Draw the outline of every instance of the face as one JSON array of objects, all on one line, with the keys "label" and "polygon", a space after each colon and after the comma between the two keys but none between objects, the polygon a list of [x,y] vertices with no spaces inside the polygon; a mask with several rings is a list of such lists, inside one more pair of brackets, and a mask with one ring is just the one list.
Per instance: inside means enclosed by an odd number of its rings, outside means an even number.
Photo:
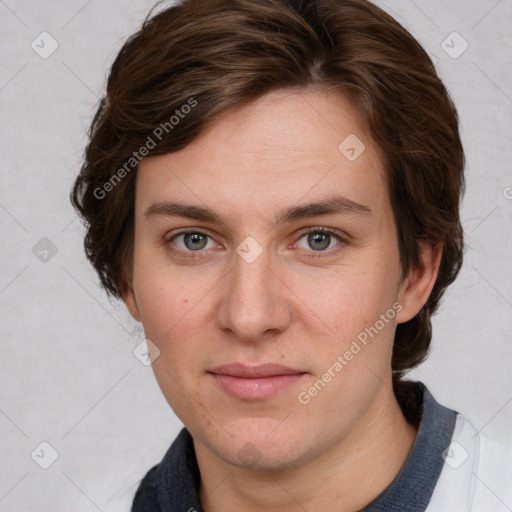
[{"label": "face", "polygon": [[421,273],[402,278],[394,219],[384,180],[384,170],[376,147],[358,121],[358,114],[346,98],[338,94],[314,91],[294,92],[281,90],[268,94],[256,102],[222,117],[184,150],[143,160],[137,174],[133,282],[124,299],[132,315],[143,323],[146,336],[161,351],[152,364],[158,383],[170,406],[192,434],[197,445],[215,457],[239,466],[268,468],[293,467],[330,450],[333,446],[363,434],[382,412],[383,397],[390,395],[392,346],[396,323],[411,319],[422,306],[433,283]]}]

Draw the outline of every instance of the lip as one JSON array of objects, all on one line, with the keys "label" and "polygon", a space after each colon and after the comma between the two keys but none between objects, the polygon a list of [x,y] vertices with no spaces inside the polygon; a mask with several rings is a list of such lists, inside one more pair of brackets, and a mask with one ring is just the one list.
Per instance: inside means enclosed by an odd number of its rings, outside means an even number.
[{"label": "lip", "polygon": [[237,363],[235,364],[229,364],[220,366],[208,372],[223,391],[236,398],[243,400],[263,400],[272,397],[300,380],[305,374],[305,372],[276,364],[266,364],[255,366],[249,366]]}]

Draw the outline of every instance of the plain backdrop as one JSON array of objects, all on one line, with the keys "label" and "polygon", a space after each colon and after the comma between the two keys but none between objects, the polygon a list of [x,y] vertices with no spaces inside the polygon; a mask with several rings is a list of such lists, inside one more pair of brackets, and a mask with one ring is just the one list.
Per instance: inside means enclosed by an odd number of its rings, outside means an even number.
[{"label": "plain backdrop", "polygon": [[[99,96],[103,93],[107,71],[126,37],[138,28],[153,3],[148,0],[57,0],[51,3],[22,0],[0,0],[0,177],[1,250],[0,255],[1,375],[0,398],[0,511],[17,512],[31,510],[61,512],[128,511],[135,486],[148,469],[160,460],[182,426],[163,398],[151,372],[132,353],[144,336],[139,326],[129,318],[122,304],[109,302],[82,251],[83,229],[68,200],[69,190],[81,164],[86,135]],[[429,360],[410,375],[425,382],[439,401],[463,413],[486,435],[512,442],[512,263],[512,2],[508,0],[389,0],[377,2],[408,28],[429,51],[460,112],[463,139],[467,155],[467,190],[462,211],[468,246],[464,267],[435,318],[433,347]],[[40,467],[58,457],[46,470]]]}]

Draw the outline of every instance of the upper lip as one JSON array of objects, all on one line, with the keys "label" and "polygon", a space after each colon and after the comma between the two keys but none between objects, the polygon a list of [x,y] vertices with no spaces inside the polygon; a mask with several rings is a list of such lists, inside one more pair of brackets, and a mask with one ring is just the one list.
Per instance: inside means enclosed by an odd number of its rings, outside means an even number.
[{"label": "upper lip", "polygon": [[280,365],[271,363],[254,366],[250,366],[238,363],[228,364],[219,366],[210,371],[210,373],[221,375],[225,375],[242,378],[260,378],[276,376],[299,374],[306,373],[301,371]]}]

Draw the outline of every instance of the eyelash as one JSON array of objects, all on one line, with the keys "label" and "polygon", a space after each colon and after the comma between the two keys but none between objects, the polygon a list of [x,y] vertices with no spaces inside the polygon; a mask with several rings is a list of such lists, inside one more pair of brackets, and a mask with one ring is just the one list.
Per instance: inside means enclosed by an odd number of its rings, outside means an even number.
[{"label": "eyelash", "polygon": [[[331,229],[318,226],[314,226],[307,229],[301,233],[296,243],[309,234],[320,233],[329,235],[337,239],[338,243],[334,248],[323,250],[324,251],[305,250],[304,256],[311,259],[327,257],[324,255],[332,256],[334,252],[338,252],[341,248],[340,246],[348,245],[348,241],[337,232]],[[212,240],[212,237],[207,233],[199,229],[189,228],[180,231],[165,239],[165,242],[171,254],[192,259],[198,259],[206,257],[206,250],[191,251],[191,250],[186,251],[179,249],[172,248],[172,243],[177,237],[191,233],[204,235]]]}]

